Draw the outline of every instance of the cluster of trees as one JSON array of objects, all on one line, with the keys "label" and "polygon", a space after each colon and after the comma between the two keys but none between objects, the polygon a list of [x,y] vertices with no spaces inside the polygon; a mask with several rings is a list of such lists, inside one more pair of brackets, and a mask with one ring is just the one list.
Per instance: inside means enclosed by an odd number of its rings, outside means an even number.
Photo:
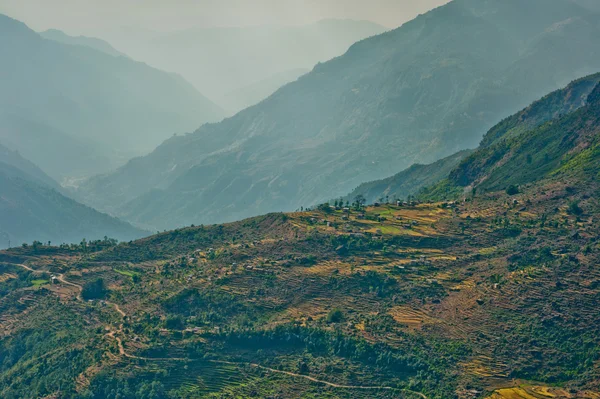
[{"label": "cluster of trees", "polygon": [[25,249],[31,249],[35,253],[43,253],[58,248],[62,250],[66,250],[80,252],[97,252],[109,248],[117,246],[119,244],[118,240],[105,236],[102,240],[87,241],[84,237],[79,244],[71,243],[72,244],[63,243],[56,247],[52,247],[52,242],[50,241],[45,243],[35,240],[30,244],[24,243],[20,246]]},{"label": "cluster of trees", "polygon": [[88,300],[101,299],[105,297],[108,292],[104,280],[101,278],[97,278],[92,281],[85,283],[83,287],[81,295],[84,299]]}]

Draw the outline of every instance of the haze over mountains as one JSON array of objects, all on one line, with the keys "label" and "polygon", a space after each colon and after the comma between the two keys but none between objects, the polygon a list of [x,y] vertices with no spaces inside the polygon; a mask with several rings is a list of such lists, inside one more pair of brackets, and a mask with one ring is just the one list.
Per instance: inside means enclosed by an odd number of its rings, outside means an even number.
[{"label": "haze over mountains", "polygon": [[[600,0],[454,0],[391,31],[370,36],[382,27],[363,21],[331,20],[286,28],[285,21],[317,20],[336,10],[343,19],[363,10],[365,17],[446,0],[144,0],[2,0],[0,10],[20,9],[41,34],[0,13],[0,399],[13,399],[600,399]],[[224,17],[216,11],[233,5],[229,21],[281,17],[282,27],[196,29],[133,38],[128,43],[67,34],[70,24],[96,23],[107,30],[122,21],[140,31],[149,15],[157,26],[209,26]],[[53,16],[66,22],[49,31],[39,20]],[[142,63],[150,56],[175,74]],[[322,63],[348,44],[357,39],[344,54]],[[130,54],[127,46],[137,42],[137,54]]]},{"label": "haze over mountains", "polygon": [[38,165],[48,174],[59,180],[66,177],[83,176],[111,169],[132,156],[145,153],[173,134],[190,131],[207,121],[218,121],[223,114],[220,108],[197,92],[190,84],[177,75],[168,74],[122,56],[113,56],[88,46],[66,44],[58,41],[45,39],[20,22],[0,14],[0,50],[4,58],[0,70],[0,139],[7,146],[20,152]]},{"label": "haze over mountains", "polygon": [[398,29],[357,43],[343,56],[317,66],[308,74],[281,89],[265,101],[217,124],[205,125],[192,134],[170,139],[146,157],[135,159],[113,173],[91,179],[77,193],[85,202],[141,225],[160,229],[195,223],[211,223],[237,219],[271,211],[290,210],[314,204],[346,194],[363,182],[392,175],[414,163],[432,162],[463,149],[475,147],[485,132],[499,120],[548,92],[564,85],[573,79],[600,69],[600,55],[595,40],[600,36],[598,15],[568,0],[490,1],[456,0],[413,20]]},{"label": "haze over mountains", "polygon": [[9,241],[13,247],[36,240],[44,242],[52,241],[56,244],[78,242],[84,239],[93,240],[102,239],[106,236],[120,240],[129,240],[142,237],[147,233],[117,219],[100,213],[65,196],[61,187],[34,164],[0,144],[0,248],[8,248]]},{"label": "haze over mountains", "polygon": [[[199,90],[225,108],[232,114],[257,103],[285,84],[295,80],[302,74],[301,70],[307,71],[319,62],[323,62],[342,54],[356,41],[384,32],[386,28],[368,21],[337,20],[323,20],[309,25],[293,26],[272,26],[195,28],[167,33],[135,32],[120,36],[119,46],[128,54],[134,58],[166,71],[178,72]],[[251,92],[246,89],[250,86],[257,88]]]},{"label": "haze over mountains", "polygon": [[127,57],[127,55],[118,51],[109,43],[103,40],[97,38],[81,36],[71,36],[57,29],[50,29],[39,33],[43,38],[60,42],[65,44],[89,47],[94,49],[116,57],[122,56]]},{"label": "haze over mountains", "polygon": [[[486,190],[496,191],[505,189],[511,185],[527,184],[548,176],[549,172],[561,165],[559,161],[569,158],[572,167],[560,170],[572,172],[591,167],[597,156],[597,138],[582,129],[584,125],[592,126],[598,115],[598,95],[600,91],[600,73],[578,79],[567,86],[549,94],[519,112],[504,119],[489,130],[476,150],[464,150],[428,165],[415,165],[389,178],[362,184],[345,197],[345,201],[353,202],[356,196],[363,195],[368,203],[395,198],[406,200],[408,196],[439,200],[456,197],[466,192]],[[595,175],[588,169],[586,174]],[[581,123],[582,117],[588,121]],[[550,121],[557,122],[545,126]]]}]

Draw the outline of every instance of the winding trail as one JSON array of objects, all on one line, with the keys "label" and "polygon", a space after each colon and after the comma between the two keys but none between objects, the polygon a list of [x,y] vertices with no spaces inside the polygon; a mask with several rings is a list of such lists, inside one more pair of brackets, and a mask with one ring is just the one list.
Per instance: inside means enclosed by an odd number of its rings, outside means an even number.
[{"label": "winding trail", "polygon": [[[254,363],[209,360],[211,363],[232,365],[238,367],[247,366],[278,374],[281,374],[296,378],[301,378],[319,384],[338,389],[363,390],[380,390],[402,392],[412,394],[424,399],[428,399],[428,397],[422,393],[407,389],[385,386],[370,386],[337,384],[306,375],[271,368]],[[118,330],[113,329],[109,326],[106,327],[108,332],[105,336],[112,338],[117,342],[118,350],[120,355],[130,359],[149,361],[168,361],[189,362],[193,359],[175,357],[161,358],[152,357],[152,358],[133,355],[127,352],[124,347],[123,341],[117,334],[123,332],[123,324],[120,324]],[[69,281],[64,278],[64,274],[58,274],[56,279],[67,285],[77,288],[78,292],[77,299],[82,300],[81,294],[83,289],[81,285]],[[115,303],[104,301],[114,308],[123,318],[127,316],[125,312]],[[43,270],[36,270],[24,264],[11,264],[23,268],[34,273],[47,272]]]},{"label": "winding trail", "polygon": [[212,363],[224,364],[240,366],[241,365],[245,365],[275,373],[287,375],[292,377],[301,378],[317,383],[325,385],[330,387],[342,389],[369,390],[384,390],[404,392],[414,394],[424,399],[429,399],[424,394],[411,390],[385,386],[372,386],[346,385],[338,384],[318,379],[307,375],[299,374],[287,371],[279,370],[253,363],[242,363],[225,361],[211,360]]}]

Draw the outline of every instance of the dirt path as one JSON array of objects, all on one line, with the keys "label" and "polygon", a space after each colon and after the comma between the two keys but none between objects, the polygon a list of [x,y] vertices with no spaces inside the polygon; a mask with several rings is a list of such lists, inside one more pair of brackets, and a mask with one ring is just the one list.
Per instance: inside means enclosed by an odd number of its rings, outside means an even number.
[{"label": "dirt path", "polygon": [[42,271],[37,270],[33,269],[26,265],[22,264],[17,264],[7,263],[14,266],[18,266],[34,273],[41,273]]},{"label": "dirt path", "polygon": [[279,370],[253,363],[240,363],[223,361],[211,360],[211,362],[216,363],[240,366],[241,365],[246,365],[274,373],[282,374],[298,378],[302,378],[317,383],[325,385],[330,387],[342,389],[369,390],[380,390],[399,391],[414,394],[424,399],[429,399],[424,394],[406,389],[384,386],[371,386],[349,385],[342,385],[322,380],[309,376],[286,371]]},{"label": "dirt path", "polygon": [[[248,366],[278,374],[286,375],[291,377],[300,378],[316,383],[339,389],[366,390],[382,390],[404,392],[416,395],[423,399],[429,399],[424,394],[406,389],[384,386],[343,385],[321,380],[307,375],[299,374],[287,371],[279,370],[253,363],[235,362],[211,360],[212,363],[238,366]],[[192,359],[170,357],[168,358],[152,358],[137,356],[128,353],[124,348],[123,341],[117,334],[123,332],[123,324],[121,324],[117,330],[113,329],[109,326],[105,327],[109,332],[105,335],[117,341],[118,350],[120,355],[130,359],[150,361],[176,361],[187,362]],[[77,298],[82,301],[81,293],[83,289],[81,285],[70,282],[64,278],[64,274],[58,274],[57,279],[63,283],[77,288],[79,292]],[[117,304],[106,301],[106,303],[110,305],[123,317],[128,316]],[[33,269],[23,264],[13,264],[35,273],[44,272],[42,271]]]}]

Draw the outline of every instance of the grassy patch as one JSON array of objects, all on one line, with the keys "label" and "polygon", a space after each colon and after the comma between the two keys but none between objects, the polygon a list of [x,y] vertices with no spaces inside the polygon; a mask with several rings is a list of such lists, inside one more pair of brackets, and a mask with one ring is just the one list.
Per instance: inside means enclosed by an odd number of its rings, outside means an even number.
[{"label": "grassy patch", "polygon": [[138,276],[139,276],[139,273],[137,272],[126,270],[114,269],[114,271],[122,275],[133,278],[133,277]]}]

